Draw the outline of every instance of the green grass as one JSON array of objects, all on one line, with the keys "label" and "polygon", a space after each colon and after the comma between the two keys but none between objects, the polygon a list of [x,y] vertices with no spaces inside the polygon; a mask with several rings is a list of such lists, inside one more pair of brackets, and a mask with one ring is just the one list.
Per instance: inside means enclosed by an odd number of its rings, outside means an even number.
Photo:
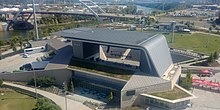
[{"label": "green grass", "polygon": [[69,66],[70,68],[82,70],[91,72],[99,74],[108,76],[121,79],[127,80],[131,79],[130,78],[134,73],[134,71],[113,67],[108,66],[95,63],[96,62],[81,60],[73,58]]},{"label": "green grass", "polygon": [[172,34],[166,35],[167,41],[169,42],[169,46],[172,48],[187,49],[196,51],[197,52],[208,54],[213,53],[215,51],[219,51],[220,53],[220,37],[218,36],[211,35],[199,33],[190,34],[176,33],[175,34],[175,41],[174,43],[170,43],[172,36]]},{"label": "green grass", "polygon": [[151,95],[163,98],[171,100],[174,100],[187,97],[191,96],[187,93],[176,87],[174,87],[172,91],[162,92],[149,94]]},{"label": "green grass", "polygon": [[0,110],[31,110],[35,108],[35,106],[36,100],[33,98],[29,96],[18,93],[14,91],[8,91],[3,94],[5,95],[0,95]]}]

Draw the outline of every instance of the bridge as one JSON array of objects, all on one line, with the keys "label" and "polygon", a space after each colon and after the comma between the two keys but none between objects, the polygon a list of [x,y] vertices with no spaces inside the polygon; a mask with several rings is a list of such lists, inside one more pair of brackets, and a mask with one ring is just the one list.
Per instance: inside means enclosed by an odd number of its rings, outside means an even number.
[{"label": "bridge", "polygon": [[[140,15],[136,15],[122,14],[105,13],[104,13],[100,13],[102,14],[96,14],[100,17],[113,19],[114,18],[124,18],[133,19],[142,17]],[[36,14],[59,14],[70,15],[74,15],[89,16],[96,16],[92,13],[88,13],[78,12],[70,12],[66,11],[68,12],[58,11],[36,11]],[[11,14],[15,15],[19,12],[0,12],[0,14]],[[20,12],[20,14],[33,14],[33,11],[22,11],[24,12]]]},{"label": "bridge", "polygon": [[10,27],[12,27],[12,25],[18,23],[17,19],[19,16],[23,16],[25,14],[29,15],[25,21],[26,22],[29,20],[32,15],[39,14],[55,14],[72,15],[89,16],[93,16],[100,22],[102,22],[104,18],[105,19],[110,19],[113,23],[113,19],[121,18],[125,18],[132,19],[139,18],[142,16],[133,15],[123,14],[119,14],[105,13],[105,11],[95,3],[93,1],[89,0],[79,0],[78,2],[80,3],[90,11],[91,12],[86,12],[68,11],[63,11],[65,10],[60,11],[56,11],[50,10],[52,11],[44,10],[36,11],[34,7],[35,7],[35,4],[33,0],[33,7],[34,11],[24,11],[24,9],[28,7],[27,4],[28,3],[21,3],[21,7],[20,7],[19,11],[14,12],[14,11],[9,12],[11,11],[3,12],[5,11],[0,12],[0,14],[13,14],[14,16],[13,20],[9,23],[7,30],[10,30]]}]

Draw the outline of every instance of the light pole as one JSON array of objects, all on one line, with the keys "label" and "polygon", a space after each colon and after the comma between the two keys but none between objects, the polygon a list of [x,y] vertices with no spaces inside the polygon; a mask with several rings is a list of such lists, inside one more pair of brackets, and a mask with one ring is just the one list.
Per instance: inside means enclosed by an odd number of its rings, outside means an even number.
[{"label": "light pole", "polygon": [[63,85],[64,92],[65,102],[65,106],[66,110],[67,110],[67,103],[66,90],[67,89],[66,86],[66,82],[64,80]]},{"label": "light pole", "polygon": [[33,0],[32,3],[33,8],[34,22],[35,32],[36,36],[36,40],[39,40],[38,29],[37,23],[36,14],[35,4],[35,0]]},{"label": "light pole", "polygon": [[174,33],[176,23],[176,21],[172,21],[171,23],[172,29],[172,36],[171,43],[174,43],[174,39],[175,41],[174,36],[175,38]]}]

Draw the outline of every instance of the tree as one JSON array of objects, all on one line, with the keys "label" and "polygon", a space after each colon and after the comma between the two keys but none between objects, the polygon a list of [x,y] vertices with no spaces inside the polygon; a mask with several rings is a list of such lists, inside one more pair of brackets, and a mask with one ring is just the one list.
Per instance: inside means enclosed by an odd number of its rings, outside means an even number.
[{"label": "tree", "polygon": [[219,54],[216,50],[213,55],[213,57],[216,61],[219,57]]},{"label": "tree", "polygon": [[21,49],[22,49],[24,41],[24,40],[21,36],[17,36],[18,41],[17,41],[19,44]]},{"label": "tree", "polygon": [[192,86],[192,78],[191,74],[192,74],[190,71],[182,81],[180,84],[183,88],[190,90],[190,89]]},{"label": "tree", "polygon": [[70,86],[70,90],[73,94],[74,92],[74,85],[72,80],[71,79]]},{"label": "tree", "polygon": [[113,100],[113,93],[111,91],[108,97],[109,102],[110,101]]},{"label": "tree", "polygon": [[208,63],[212,63],[214,60],[213,54],[211,53],[207,60]]},{"label": "tree", "polygon": [[3,80],[1,78],[0,80],[0,86],[1,88],[3,84]]}]

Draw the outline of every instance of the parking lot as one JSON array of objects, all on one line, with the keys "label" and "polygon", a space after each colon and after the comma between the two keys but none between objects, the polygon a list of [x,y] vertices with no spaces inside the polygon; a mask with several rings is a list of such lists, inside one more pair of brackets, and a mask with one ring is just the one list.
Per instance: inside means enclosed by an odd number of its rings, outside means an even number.
[{"label": "parking lot", "polygon": [[44,55],[44,53],[40,52],[42,53],[31,54],[29,58],[23,58],[22,55],[18,54],[19,55],[16,55],[0,60],[0,73],[5,71],[9,72],[13,72],[15,70],[19,70],[19,67],[23,65],[23,64],[30,63],[37,60],[35,59]]},{"label": "parking lot", "polygon": [[188,108],[185,110],[220,110],[220,93],[218,93],[202,90],[198,89],[194,89],[193,92],[194,96],[195,94],[197,98],[191,100],[192,104],[192,108]]}]

